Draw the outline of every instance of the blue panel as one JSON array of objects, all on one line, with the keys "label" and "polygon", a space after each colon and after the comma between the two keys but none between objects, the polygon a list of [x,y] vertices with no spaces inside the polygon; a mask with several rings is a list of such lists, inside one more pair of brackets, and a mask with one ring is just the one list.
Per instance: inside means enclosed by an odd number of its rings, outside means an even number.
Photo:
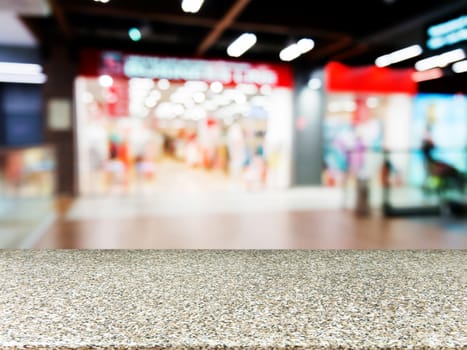
[{"label": "blue panel", "polygon": [[3,84],[0,90],[1,97],[0,102],[0,110],[3,136],[0,143],[5,146],[13,146],[34,145],[43,142],[42,117],[42,86],[25,84]]}]

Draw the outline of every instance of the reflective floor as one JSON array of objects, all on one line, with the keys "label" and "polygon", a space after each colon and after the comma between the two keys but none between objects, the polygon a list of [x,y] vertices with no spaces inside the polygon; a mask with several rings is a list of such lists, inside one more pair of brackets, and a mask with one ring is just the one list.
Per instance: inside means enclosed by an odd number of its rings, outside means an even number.
[{"label": "reflective floor", "polygon": [[56,209],[54,200],[46,197],[40,198],[0,198],[0,248],[31,248],[41,238],[43,234],[58,217],[58,213]]},{"label": "reflective floor", "polygon": [[43,237],[34,247],[39,248],[128,249],[467,249],[467,219],[451,217],[385,218],[375,210],[367,216],[357,216],[353,210],[341,208],[339,191],[320,188],[303,188],[284,191],[250,193],[246,192],[198,194],[161,194],[157,196],[141,196],[88,197],[71,200],[63,199],[59,207],[59,219],[45,231]]},{"label": "reflective floor", "polygon": [[[344,191],[340,188],[318,187],[307,187],[284,190],[269,190],[256,186],[247,186],[241,182],[233,182],[221,173],[183,167],[179,163],[167,162],[159,168],[155,184],[143,184],[128,193],[115,186],[110,192],[72,198],[67,197],[51,198],[13,198],[0,200],[0,248],[93,248],[116,249],[134,248],[175,249],[445,249],[467,249],[467,219],[449,215],[424,217],[384,218],[376,201],[382,194],[371,191],[372,208],[367,216],[358,216],[354,211],[355,191]],[[405,203],[418,194],[402,189],[397,194]]]}]

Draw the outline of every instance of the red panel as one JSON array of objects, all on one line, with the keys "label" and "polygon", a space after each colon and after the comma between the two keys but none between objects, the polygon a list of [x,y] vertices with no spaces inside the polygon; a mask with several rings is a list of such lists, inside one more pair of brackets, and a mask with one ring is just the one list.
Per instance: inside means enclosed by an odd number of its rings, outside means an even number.
[{"label": "red panel", "polygon": [[86,49],[80,51],[79,57],[78,68],[78,74],[82,76],[99,76],[99,69],[101,57],[101,52],[98,50]]},{"label": "red panel", "polygon": [[353,92],[376,93],[404,93],[413,94],[417,93],[417,83],[412,79],[412,75],[415,70],[411,69],[380,68],[376,66],[351,67],[337,62],[331,62],[325,66],[326,80],[326,88],[328,92]]},{"label": "red panel", "polygon": [[114,79],[112,86],[108,87],[106,93],[106,102],[107,106],[108,114],[113,117],[123,117],[129,115],[129,93],[128,80],[124,79]]}]

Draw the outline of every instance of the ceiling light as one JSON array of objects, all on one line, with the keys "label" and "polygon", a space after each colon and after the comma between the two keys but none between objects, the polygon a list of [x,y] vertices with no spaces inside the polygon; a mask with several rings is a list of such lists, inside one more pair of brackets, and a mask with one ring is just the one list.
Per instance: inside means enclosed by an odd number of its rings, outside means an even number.
[{"label": "ceiling light", "polygon": [[457,62],[452,65],[452,69],[455,73],[459,73],[466,72],[467,70],[467,60],[465,60]]},{"label": "ceiling light", "polygon": [[420,45],[413,45],[408,47],[398,50],[388,54],[378,57],[375,61],[376,66],[383,67],[399,62],[415,57],[421,54],[424,51]]},{"label": "ceiling light", "polygon": [[197,13],[200,9],[204,1],[205,0],[183,0],[182,3],[182,10],[187,13]]},{"label": "ceiling light", "polygon": [[426,44],[430,49],[438,49],[442,47],[450,45],[467,40],[467,15],[463,15],[457,18],[452,19],[442,23],[431,26],[426,31],[429,37]]},{"label": "ceiling light", "polygon": [[232,57],[239,57],[242,55],[255,44],[257,39],[255,34],[251,33],[245,33],[241,35],[238,38],[230,44],[227,49],[227,54]]},{"label": "ceiling light", "polygon": [[41,84],[45,83],[47,79],[46,75],[42,73],[42,66],[38,64],[25,63],[7,62],[0,62],[0,82],[22,83]]},{"label": "ceiling light", "polygon": [[95,0],[93,1],[103,3],[107,3],[111,0]]},{"label": "ceiling light", "polygon": [[297,44],[292,44],[281,50],[279,56],[281,60],[286,61],[290,61],[295,59],[301,55],[301,53],[300,49]]},{"label": "ceiling light", "polygon": [[465,53],[463,49],[457,49],[441,54],[440,57],[441,62],[441,67],[444,67],[453,62],[459,61],[465,59],[466,57]]},{"label": "ceiling light", "polygon": [[415,69],[419,71],[423,71],[431,69],[437,67],[439,67],[439,55],[435,55],[437,56],[432,56],[421,60],[416,62],[415,65]]},{"label": "ceiling light", "polygon": [[300,39],[297,43],[299,49],[301,53],[302,54],[303,54],[313,49],[314,45],[315,45],[313,40],[308,38],[302,38],[304,39]]},{"label": "ceiling light", "polygon": [[42,73],[34,74],[18,74],[0,73],[0,82],[17,83],[41,84],[45,83],[47,79],[46,75]]},{"label": "ceiling light", "polygon": [[129,29],[128,34],[131,40],[136,42],[137,41],[141,40],[142,36],[142,35],[141,31],[137,28],[135,27],[133,27]]},{"label": "ceiling light", "polygon": [[24,63],[6,62],[0,62],[0,73],[17,74],[37,74],[42,72],[42,68],[41,65],[37,64]]},{"label": "ceiling light", "polygon": [[461,49],[454,49],[456,50],[449,51],[439,55],[429,57],[421,60],[415,63],[415,70],[422,71],[438,67],[444,67],[453,62],[461,60],[465,58],[465,52]]},{"label": "ceiling light", "polygon": [[314,46],[314,42],[312,39],[306,38],[302,38],[304,39],[301,39],[297,42],[290,45],[280,51],[279,56],[281,60],[286,61],[290,61],[295,59],[301,55],[311,50]]}]

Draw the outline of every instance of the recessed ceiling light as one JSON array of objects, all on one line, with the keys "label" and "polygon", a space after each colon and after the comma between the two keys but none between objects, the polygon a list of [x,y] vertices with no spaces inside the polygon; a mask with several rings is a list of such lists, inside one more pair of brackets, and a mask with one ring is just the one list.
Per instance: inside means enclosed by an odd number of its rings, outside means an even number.
[{"label": "recessed ceiling light", "polygon": [[452,65],[452,70],[456,73],[458,73],[467,72],[467,60],[465,60],[457,62]]},{"label": "recessed ceiling light", "polygon": [[379,67],[384,67],[396,63],[413,58],[422,54],[423,50],[421,46],[417,44],[418,45],[413,45],[390,53],[385,55],[379,56],[375,61],[375,65]]},{"label": "recessed ceiling light", "polygon": [[248,50],[256,43],[257,39],[255,34],[251,33],[244,33],[241,35],[228,46],[227,51],[228,55],[232,57],[239,57],[245,53]]},{"label": "recessed ceiling light", "polygon": [[280,59],[284,61],[291,61],[295,59],[301,55],[311,50],[314,46],[314,42],[312,39],[308,38],[305,38],[301,39],[297,42],[290,45],[281,50],[279,54]]},{"label": "recessed ceiling light", "polygon": [[141,40],[142,36],[142,35],[141,31],[137,28],[135,27],[133,27],[129,29],[128,34],[131,40],[136,42],[137,41]]},{"label": "recessed ceiling light", "polygon": [[183,0],[182,3],[182,10],[187,13],[197,13],[200,9],[204,1],[205,0]]}]

